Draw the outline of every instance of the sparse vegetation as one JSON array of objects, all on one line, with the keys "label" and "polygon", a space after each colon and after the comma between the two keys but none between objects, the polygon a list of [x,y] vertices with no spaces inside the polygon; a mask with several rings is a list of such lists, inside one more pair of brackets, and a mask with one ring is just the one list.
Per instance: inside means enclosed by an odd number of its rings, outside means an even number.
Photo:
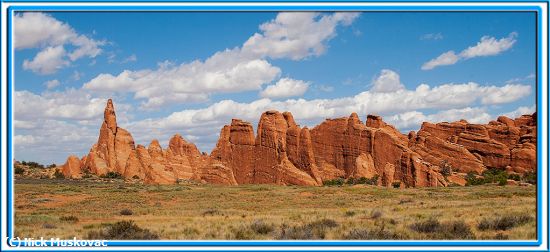
[{"label": "sparse vegetation", "polygon": [[70,222],[74,223],[79,221],[79,220],[76,216],[72,215],[68,215],[70,216],[63,216],[59,218],[60,221],[65,222]]},{"label": "sparse vegetation", "polygon": [[518,174],[509,174],[508,176],[508,180],[509,179],[516,181],[521,181],[521,176]]},{"label": "sparse vegetation", "polygon": [[64,179],[65,177],[63,173],[62,173],[60,169],[56,169],[54,173],[54,178],[59,179]]},{"label": "sparse vegetation", "polygon": [[105,228],[100,230],[93,230],[89,232],[87,238],[90,239],[95,239],[118,240],[154,240],[159,239],[159,235],[149,230],[140,227],[132,221],[120,221],[113,224],[107,224]]},{"label": "sparse vegetation", "polygon": [[352,217],[356,215],[356,212],[351,210],[346,211],[344,214],[346,217]]},{"label": "sparse vegetation", "polygon": [[386,231],[383,225],[382,227],[376,227],[373,229],[361,228],[353,229],[343,236],[342,239],[347,240],[400,240],[405,238],[404,236],[387,230]]},{"label": "sparse vegetation", "polygon": [[[220,240],[248,239],[261,240],[286,239],[412,239],[416,240],[437,239],[496,239],[529,240],[536,239],[537,222],[533,220],[506,230],[480,229],[476,226],[484,220],[521,212],[534,217],[536,212],[536,187],[510,186],[485,186],[442,188],[404,188],[396,191],[383,187],[359,186],[328,187],[315,187],[256,185],[224,186],[191,184],[181,185],[148,185],[140,183],[126,183],[121,180],[47,180],[20,178],[15,181],[14,218],[15,236],[37,238],[46,235],[69,239],[75,236],[86,238],[90,232],[105,236],[110,225],[122,220],[132,220],[139,228],[145,228],[162,239],[177,240],[213,239]],[[439,222],[435,232],[418,232],[409,227],[414,224],[427,221],[431,217]],[[133,210],[133,215],[123,216],[118,213],[124,208]],[[44,223],[55,224],[56,228],[43,228]],[[441,233],[449,233],[448,238]]]},{"label": "sparse vegetation", "polygon": [[432,217],[430,219],[412,224],[410,228],[416,232],[425,233],[432,239],[476,239],[470,228],[463,220],[459,220],[441,223],[436,219]]},{"label": "sparse vegetation", "polygon": [[527,214],[516,214],[510,215],[501,216],[494,218],[486,218],[481,221],[478,225],[478,230],[499,230],[503,231],[525,224],[534,220],[534,218]]},{"label": "sparse vegetation", "polygon": [[24,174],[25,170],[24,168],[19,166],[15,166],[14,171],[14,173],[20,175]]},{"label": "sparse vegetation", "polygon": [[120,215],[127,215],[125,216],[133,215],[133,211],[129,209],[123,209],[120,211]]},{"label": "sparse vegetation", "polygon": [[57,228],[54,224],[48,223],[44,223],[42,226],[42,228],[47,229],[53,229]]},{"label": "sparse vegetation", "polygon": [[531,184],[536,185],[537,183],[537,174],[534,172],[527,172],[529,173],[525,173],[522,178],[521,181]]},{"label": "sparse vegetation", "polygon": [[24,166],[28,166],[30,168],[37,168],[44,169],[44,165],[40,164],[36,162],[30,161],[21,161],[20,164]]},{"label": "sparse vegetation", "polygon": [[107,172],[106,174],[100,175],[101,178],[116,179],[123,179],[123,177],[120,173],[112,171]]},{"label": "sparse vegetation", "polygon": [[492,168],[487,170],[482,173],[481,177],[477,176],[475,173],[471,172],[467,174],[466,179],[466,185],[468,186],[472,186],[481,185],[489,183],[496,183],[501,186],[502,186],[506,185],[507,181],[509,175],[504,170]]},{"label": "sparse vegetation", "polygon": [[265,223],[263,220],[255,220],[250,226],[250,227],[255,233],[260,234],[267,234],[273,231],[274,229],[273,225]]},{"label": "sparse vegetation", "polygon": [[326,186],[342,186],[347,181],[343,178],[338,178],[331,180],[323,181],[323,185]]},{"label": "sparse vegetation", "polygon": [[411,229],[417,232],[424,233],[433,233],[437,231],[440,227],[440,225],[439,221],[434,218],[431,218],[424,221],[418,222],[417,222],[411,225],[410,228]]},{"label": "sparse vegetation", "polygon": [[221,213],[222,212],[216,209],[208,209],[204,211],[203,210],[202,216],[209,216],[220,215]]},{"label": "sparse vegetation", "polygon": [[413,200],[409,198],[404,198],[406,199],[400,199],[399,204],[402,205],[400,204],[412,203],[413,201]]},{"label": "sparse vegetation", "polygon": [[335,220],[329,219],[322,219],[304,225],[288,227],[285,225],[282,226],[280,232],[276,238],[276,239],[281,240],[302,240],[321,239],[325,239],[326,234],[329,229],[337,227],[338,225]]},{"label": "sparse vegetation", "polygon": [[382,217],[382,212],[378,210],[373,210],[370,215],[370,218],[373,219],[377,219],[381,217]]},{"label": "sparse vegetation", "polygon": [[341,178],[335,178],[337,179],[323,181],[323,185],[326,186],[343,186],[344,184],[349,185],[362,185],[360,184],[367,185],[377,185],[379,177],[380,176],[376,175],[371,178],[362,177],[358,178],[347,178],[349,179]]}]

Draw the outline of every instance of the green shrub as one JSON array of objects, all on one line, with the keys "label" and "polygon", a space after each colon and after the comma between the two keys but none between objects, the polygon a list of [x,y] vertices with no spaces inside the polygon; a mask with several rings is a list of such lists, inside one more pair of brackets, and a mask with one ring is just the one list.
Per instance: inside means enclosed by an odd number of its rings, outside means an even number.
[{"label": "green shrub", "polygon": [[509,173],[508,178],[515,181],[519,181],[521,180],[521,176],[518,174],[510,174]]},{"label": "green shrub", "polygon": [[124,209],[120,211],[120,215],[124,215],[126,216],[133,215],[133,211],[129,209]]},{"label": "green shrub", "polygon": [[54,173],[54,178],[59,179],[63,179],[65,178],[64,174],[59,170],[61,169],[56,169]]},{"label": "green shrub", "polygon": [[501,177],[500,179],[499,177],[498,184],[500,186],[505,186],[507,183],[507,179],[505,177]]},{"label": "green shrub", "polygon": [[111,171],[107,172],[107,173],[100,176],[101,178],[118,179],[122,179],[123,177],[120,173],[112,171]]},{"label": "green shrub", "polygon": [[97,231],[93,230],[88,233],[87,239],[94,239],[117,240],[154,240],[159,239],[159,235],[147,229],[144,229],[135,224],[133,221],[121,221],[111,224],[107,224],[105,228],[101,230]]},{"label": "green shrub", "polygon": [[346,182],[344,178],[339,178],[331,180],[323,181],[323,185],[326,186],[340,186],[344,185],[345,181]]},{"label": "green shrub", "polygon": [[376,175],[371,178],[369,178],[361,177],[358,182],[358,184],[376,185],[378,184],[378,182],[379,177],[380,176]]},{"label": "green shrub", "polygon": [[485,183],[485,180],[482,178],[477,177],[477,175],[473,172],[468,172],[466,178],[466,186],[470,186],[481,185]]},{"label": "green shrub", "polygon": [[356,212],[351,210],[349,210],[345,212],[344,215],[344,216],[348,217],[352,217],[356,215]]},{"label": "green shrub", "polygon": [[60,221],[69,222],[77,222],[80,220],[75,216],[72,215],[68,216],[63,216],[59,218]]},{"label": "green shrub", "polygon": [[508,179],[508,174],[504,171],[506,170],[492,168],[483,172],[483,174],[482,174],[485,180],[485,183],[497,183],[501,184],[503,180],[505,184],[507,179]]},{"label": "green shrub", "polygon": [[478,225],[478,229],[483,231],[486,230],[507,230],[512,228],[518,226],[525,224],[534,220],[534,218],[526,214],[518,214],[516,215],[511,215],[501,216],[494,218],[486,218],[481,221]]},{"label": "green shrub", "polygon": [[14,171],[15,174],[19,174],[20,175],[24,174],[25,170],[24,168],[19,166],[15,166]]},{"label": "green shrub", "polygon": [[469,186],[481,185],[489,183],[497,183],[502,186],[507,184],[506,183],[509,175],[503,170],[501,169],[490,168],[482,173],[482,177],[478,177],[472,172],[468,173],[466,177],[466,181],[467,181],[466,185]]},{"label": "green shrub", "polygon": [[393,182],[392,185],[393,188],[400,188],[401,184],[401,182]]},{"label": "green shrub", "polygon": [[529,172],[524,174],[521,180],[524,182],[529,183],[535,185],[537,184],[537,174],[534,172]]},{"label": "green shrub", "polygon": [[354,178],[352,177],[347,179],[347,180],[343,178],[338,178],[336,179],[323,181],[323,185],[326,186],[341,186],[345,184],[350,185],[366,184],[367,185],[377,185],[379,177],[380,176],[376,175],[371,178],[362,177],[358,178]]},{"label": "green shrub", "polygon": [[44,165],[40,164],[36,162],[28,161],[30,162],[23,161],[19,162],[23,165],[25,165],[31,168],[37,168],[44,169]]}]

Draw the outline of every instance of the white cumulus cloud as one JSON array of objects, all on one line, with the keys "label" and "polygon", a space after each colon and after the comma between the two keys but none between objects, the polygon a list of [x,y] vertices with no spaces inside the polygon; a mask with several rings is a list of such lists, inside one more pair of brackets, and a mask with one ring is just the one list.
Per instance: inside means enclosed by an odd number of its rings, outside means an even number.
[{"label": "white cumulus cloud", "polygon": [[341,25],[346,26],[351,24],[359,15],[359,13],[348,12],[338,13],[331,15],[323,15],[313,12],[307,12],[299,13],[289,12],[278,14],[274,20],[260,25],[261,33],[256,33],[245,42],[242,48],[243,53],[252,54],[260,57],[283,58],[289,58],[295,60],[299,60],[311,56],[318,56],[324,53],[327,47],[326,42],[336,36],[336,26]]},{"label": "white cumulus cloud", "polygon": [[383,69],[373,82],[372,85],[371,91],[376,92],[393,92],[399,90],[404,89],[404,87],[400,80],[400,76],[395,72],[391,70],[387,69]]},{"label": "white cumulus cloud", "polygon": [[281,78],[278,82],[273,85],[268,86],[260,93],[261,97],[270,98],[282,98],[300,96],[304,94],[307,90],[310,84],[306,82],[300,80],[296,80],[289,78]]},{"label": "white cumulus cloud", "polygon": [[275,19],[260,25],[260,32],[253,35],[239,47],[218,52],[203,61],[199,60],[178,65],[161,63],[157,69],[125,70],[117,75],[106,73],[100,74],[85,84],[84,88],[88,90],[130,93],[134,93],[134,98],[144,100],[140,107],[144,109],[153,109],[169,103],[203,101],[207,100],[211,93],[236,92],[255,90],[261,90],[263,85],[276,81],[281,74],[281,69],[268,62],[268,58],[286,58],[297,60],[312,56],[320,56],[326,49],[326,43],[335,36],[337,27],[350,25],[360,14],[348,12],[342,13],[324,14],[309,12],[293,12],[289,13],[279,13]]},{"label": "white cumulus cloud", "polygon": [[456,55],[454,51],[449,51],[447,52],[442,54],[436,58],[429,61],[423,64],[421,68],[423,70],[430,70],[434,68],[439,66],[450,65],[454,64],[459,60],[459,56]]},{"label": "white cumulus cloud", "polygon": [[497,55],[512,48],[516,41],[518,35],[516,32],[512,32],[506,37],[499,39],[489,36],[483,36],[479,42],[475,46],[471,46],[461,52],[457,55],[454,51],[450,51],[446,52],[435,58],[423,64],[421,68],[423,70],[430,70],[434,68],[439,66],[452,65],[456,63],[460,60],[464,60],[477,57],[492,56]]},{"label": "white cumulus cloud", "polygon": [[[18,13],[14,16],[14,49],[19,50],[33,48],[41,48],[33,60],[24,59],[23,68],[41,74],[53,74],[58,70],[67,66],[72,62],[84,57],[94,58],[102,52],[101,48],[106,42],[92,39],[87,36],[77,33],[71,26],[56,19],[49,14],[37,12],[24,12]],[[68,52],[63,48],[66,44],[76,48],[72,51]]]},{"label": "white cumulus cloud", "polygon": [[50,80],[45,82],[44,85],[48,88],[46,89],[51,89],[56,87],[60,85],[60,82],[56,79],[52,80]]},{"label": "white cumulus cloud", "polygon": [[48,47],[41,51],[31,60],[24,59],[23,64],[23,69],[28,70],[32,70],[33,72],[45,75],[54,73],[58,70],[64,67],[69,65],[69,61],[64,59],[66,52],[62,46],[56,46],[54,47]]},{"label": "white cumulus cloud", "polygon": [[497,39],[493,37],[487,36],[483,36],[479,42],[474,46],[468,48],[461,52],[461,56],[466,59],[475,57],[488,56],[498,55],[502,52],[509,50],[515,44],[517,36],[517,32],[511,32],[508,37]]}]

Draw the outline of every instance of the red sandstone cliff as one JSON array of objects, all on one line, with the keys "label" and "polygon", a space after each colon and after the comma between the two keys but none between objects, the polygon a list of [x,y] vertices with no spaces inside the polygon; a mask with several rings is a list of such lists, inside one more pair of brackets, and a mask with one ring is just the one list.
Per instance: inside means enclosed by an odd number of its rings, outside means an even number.
[{"label": "red sandstone cliff", "polygon": [[[252,124],[236,119],[222,128],[217,145],[210,155],[202,155],[195,145],[186,141],[181,135],[177,134],[170,139],[168,148],[164,150],[156,139],[147,146],[135,145],[131,134],[117,125],[113,102],[109,100],[105,109],[104,118],[97,143],[92,146],[88,155],[81,158],[72,155],[62,167],[63,172],[67,178],[81,178],[87,172],[101,175],[111,172],[116,172],[127,178],[139,179],[152,184],[170,184],[182,179],[229,185],[261,183],[287,185],[321,185],[323,181],[340,177],[369,178],[378,177],[378,185],[389,186],[398,183],[405,187],[446,186],[450,183],[464,184],[460,174],[471,172],[481,173],[488,168],[504,169],[510,173],[536,172],[536,115],[525,115],[514,120],[502,116],[486,125],[471,124],[463,120],[451,123],[424,123],[419,131],[404,135],[392,126],[387,124],[378,116],[369,115],[364,124],[354,112],[348,117],[327,120],[312,129],[299,127],[289,112],[268,111],[262,114],[255,135]],[[452,165],[454,174],[444,177],[441,173],[442,165]]]}]

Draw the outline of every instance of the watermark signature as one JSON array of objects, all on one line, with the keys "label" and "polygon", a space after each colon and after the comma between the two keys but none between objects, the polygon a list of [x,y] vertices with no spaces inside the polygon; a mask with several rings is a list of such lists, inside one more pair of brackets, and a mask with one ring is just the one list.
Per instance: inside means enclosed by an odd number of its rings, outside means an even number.
[{"label": "watermark signature", "polygon": [[16,247],[107,247],[107,240],[80,240],[75,237],[70,240],[65,240],[58,238],[52,238],[48,239],[40,236],[40,239],[28,238],[12,237],[7,239],[9,246]]}]

